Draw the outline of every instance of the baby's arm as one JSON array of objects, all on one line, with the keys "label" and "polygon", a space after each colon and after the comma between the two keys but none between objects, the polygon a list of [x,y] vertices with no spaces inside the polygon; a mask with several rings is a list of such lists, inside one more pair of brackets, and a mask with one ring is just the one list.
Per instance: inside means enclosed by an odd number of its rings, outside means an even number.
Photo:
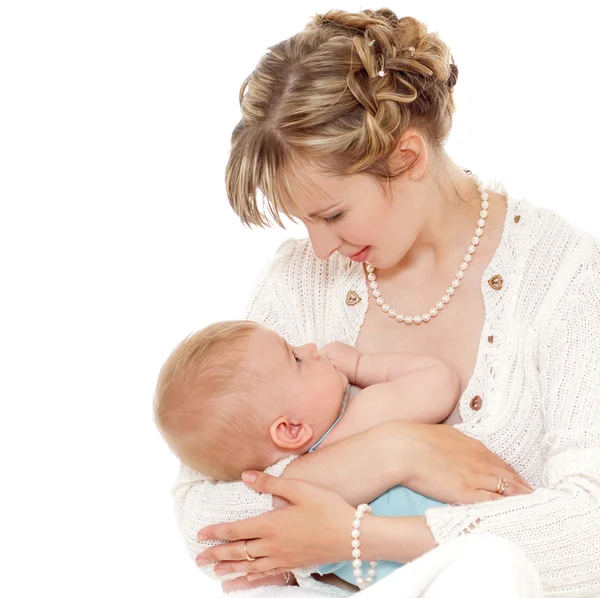
[{"label": "baby's arm", "polygon": [[327,437],[323,445],[330,444],[386,421],[402,421],[426,423],[438,423],[444,420],[452,411],[457,402],[460,390],[460,381],[457,374],[445,363],[426,355],[410,353],[392,353],[361,355],[356,349],[336,343],[336,347],[326,346],[324,351],[339,369],[343,371],[354,384],[367,387],[359,392],[349,404],[342,419]]},{"label": "baby's arm", "polygon": [[396,352],[363,354],[355,348],[340,342],[335,342],[324,346],[321,351],[325,355],[332,361],[334,365],[348,377],[350,383],[363,388],[376,384],[390,381],[401,376],[437,365],[448,367],[444,362],[428,355],[410,352]]}]

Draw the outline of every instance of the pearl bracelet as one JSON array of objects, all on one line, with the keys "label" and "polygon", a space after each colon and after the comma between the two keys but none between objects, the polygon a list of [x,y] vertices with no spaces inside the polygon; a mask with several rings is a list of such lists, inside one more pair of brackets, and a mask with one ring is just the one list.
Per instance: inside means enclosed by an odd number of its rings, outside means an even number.
[{"label": "pearl bracelet", "polygon": [[359,589],[364,589],[374,581],[376,572],[377,561],[371,561],[367,576],[363,577],[360,545],[360,529],[364,513],[371,513],[371,509],[369,505],[365,504],[360,504],[355,513],[355,517],[353,522],[352,539],[352,555],[354,559],[352,563],[354,571],[355,582]]}]

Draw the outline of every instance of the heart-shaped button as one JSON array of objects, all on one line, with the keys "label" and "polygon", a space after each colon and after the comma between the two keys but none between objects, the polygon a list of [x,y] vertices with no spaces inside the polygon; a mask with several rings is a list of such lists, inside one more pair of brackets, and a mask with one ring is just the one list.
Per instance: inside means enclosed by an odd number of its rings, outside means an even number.
[{"label": "heart-shaped button", "polygon": [[495,290],[499,290],[502,288],[503,284],[503,280],[501,276],[499,275],[494,275],[493,277],[488,280],[488,284]]},{"label": "heart-shaped button", "polygon": [[355,305],[362,300],[361,299],[361,298],[355,291],[351,290],[347,293],[346,299],[345,301],[347,305],[351,306]]}]

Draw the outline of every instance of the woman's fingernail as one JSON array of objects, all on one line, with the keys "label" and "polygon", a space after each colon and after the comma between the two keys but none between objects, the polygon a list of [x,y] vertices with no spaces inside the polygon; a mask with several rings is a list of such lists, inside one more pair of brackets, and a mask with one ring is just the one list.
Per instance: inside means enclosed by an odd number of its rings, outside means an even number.
[{"label": "woman's fingernail", "polygon": [[200,531],[197,535],[197,540],[200,541],[206,540],[209,538],[201,532]]},{"label": "woman's fingernail", "polygon": [[253,483],[256,481],[257,477],[257,473],[255,472],[249,471],[251,472],[246,472],[242,473],[242,480],[247,483]]},{"label": "woman's fingernail", "polygon": [[217,575],[221,576],[226,574],[226,570],[222,569],[216,569],[216,567],[214,571]]},{"label": "woman's fingernail", "polygon": [[199,566],[204,566],[210,563],[210,561],[206,559],[198,557],[196,559],[196,564]]}]

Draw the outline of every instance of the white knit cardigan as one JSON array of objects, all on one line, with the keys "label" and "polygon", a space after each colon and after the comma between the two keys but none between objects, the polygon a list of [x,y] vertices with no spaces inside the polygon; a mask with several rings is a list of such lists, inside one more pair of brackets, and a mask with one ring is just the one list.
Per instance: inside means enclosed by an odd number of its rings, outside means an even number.
[{"label": "white knit cardigan", "polygon": [[[489,533],[507,538],[523,548],[541,575],[546,595],[563,597],[600,596],[600,241],[575,227],[554,212],[511,197],[498,182],[487,185],[506,197],[508,208],[501,241],[480,282],[486,311],[474,373],[460,399],[461,431],[483,442],[488,448],[512,465],[536,490],[530,495],[471,505],[452,505],[429,509],[425,518],[438,545],[445,542],[472,526],[471,533]],[[326,262],[316,259],[307,240],[285,242],[260,277],[250,301],[246,316],[279,331],[292,345],[313,342],[320,346],[336,340],[355,345],[368,306],[368,291],[362,266],[334,253]],[[196,541],[197,530],[208,524],[253,516],[272,509],[272,497],[255,493],[240,482],[223,483],[209,480],[184,466],[174,487],[176,517],[193,557],[205,546]],[[351,307],[344,300],[349,289],[357,292],[363,300]],[[502,277],[501,288],[488,282],[495,274]],[[473,410],[470,400],[481,396],[481,409]]]}]

